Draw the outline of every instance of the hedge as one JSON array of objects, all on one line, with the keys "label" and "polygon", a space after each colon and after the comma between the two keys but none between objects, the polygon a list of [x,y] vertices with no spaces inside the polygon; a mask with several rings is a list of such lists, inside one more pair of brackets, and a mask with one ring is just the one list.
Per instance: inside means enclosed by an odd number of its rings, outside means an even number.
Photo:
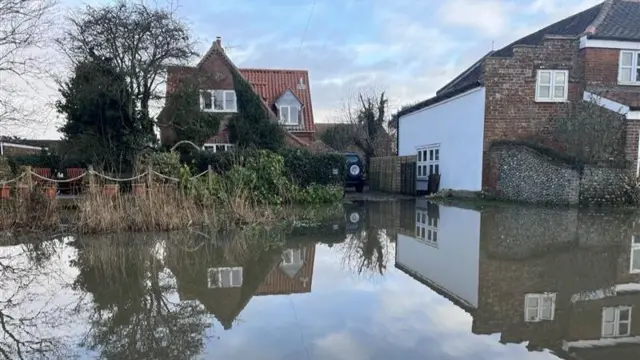
[{"label": "hedge", "polygon": [[305,149],[284,149],[279,152],[283,156],[286,170],[291,179],[300,186],[305,187],[314,184],[324,185],[337,184],[341,183],[344,179],[346,174],[346,163],[344,155],[340,154],[322,153],[315,154]]},{"label": "hedge", "polygon": [[[284,164],[286,175],[299,186],[306,187],[312,184],[326,185],[342,183],[346,173],[346,163],[343,155],[322,153],[316,154],[304,149],[284,149],[278,152],[284,159]],[[237,149],[231,152],[213,153],[202,151],[185,153],[181,155],[181,162],[191,165],[193,171],[199,173],[207,170],[210,164],[214,172],[223,173],[228,171],[236,164],[242,165],[247,158],[257,156],[257,151],[249,149]]]}]

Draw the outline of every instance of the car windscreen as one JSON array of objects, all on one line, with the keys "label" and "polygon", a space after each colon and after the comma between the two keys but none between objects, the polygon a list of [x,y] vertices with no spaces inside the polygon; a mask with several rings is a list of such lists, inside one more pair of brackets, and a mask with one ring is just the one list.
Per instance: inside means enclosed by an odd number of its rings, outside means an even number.
[{"label": "car windscreen", "polygon": [[354,163],[359,162],[359,159],[357,155],[349,154],[346,155],[347,161],[349,163]]}]

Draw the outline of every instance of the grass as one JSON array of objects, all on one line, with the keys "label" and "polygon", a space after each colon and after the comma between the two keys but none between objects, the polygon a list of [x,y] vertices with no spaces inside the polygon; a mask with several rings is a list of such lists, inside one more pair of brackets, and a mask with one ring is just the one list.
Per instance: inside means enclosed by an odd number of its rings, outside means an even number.
[{"label": "grass", "polygon": [[263,205],[256,203],[247,192],[238,191],[224,201],[209,201],[205,203],[185,194],[178,187],[164,186],[156,186],[145,193],[137,196],[126,194],[111,196],[96,189],[90,190],[73,204],[73,210],[68,209],[68,200],[50,200],[35,191],[27,197],[15,196],[10,200],[0,200],[0,231],[63,231],[83,234],[104,233],[162,231],[184,230],[189,228],[204,227],[212,229],[231,229],[244,227],[248,225],[266,226],[297,216],[287,212],[288,208]]}]

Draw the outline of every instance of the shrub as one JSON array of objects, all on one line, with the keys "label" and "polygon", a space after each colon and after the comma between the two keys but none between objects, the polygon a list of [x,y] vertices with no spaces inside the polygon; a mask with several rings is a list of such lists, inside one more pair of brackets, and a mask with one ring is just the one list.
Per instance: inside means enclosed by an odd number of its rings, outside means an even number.
[{"label": "shrub", "polygon": [[153,170],[166,176],[175,177],[179,177],[181,167],[180,158],[179,154],[171,152],[155,152],[146,157],[143,164],[149,162],[152,164]]},{"label": "shrub", "polygon": [[58,155],[43,151],[39,154],[33,154],[12,156],[8,157],[8,161],[11,168],[15,175],[18,173],[21,166],[27,166],[45,168],[57,169],[60,165],[61,161]]},{"label": "shrub", "polygon": [[339,184],[343,181],[346,170],[346,164],[344,156],[340,154],[322,153],[324,154],[315,154],[305,149],[285,149],[280,152],[284,159],[285,170],[289,178],[299,186],[306,187],[313,184],[326,185],[334,185]]}]

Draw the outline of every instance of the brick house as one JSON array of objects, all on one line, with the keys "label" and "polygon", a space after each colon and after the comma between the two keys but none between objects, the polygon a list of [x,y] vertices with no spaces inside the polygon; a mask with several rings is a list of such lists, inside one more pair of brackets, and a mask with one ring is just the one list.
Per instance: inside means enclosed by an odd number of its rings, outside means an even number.
[{"label": "brick house", "polygon": [[491,185],[489,170],[488,147],[496,140],[534,140],[553,144],[553,119],[568,113],[569,104],[584,101],[593,101],[611,111],[616,111],[626,118],[625,153],[637,174],[640,170],[638,147],[640,128],[640,20],[640,0],[609,0],[562,20],[514,42],[499,50],[490,52],[439,90],[435,96],[399,112],[398,155],[417,155],[419,180],[434,172],[441,173],[440,187],[476,191]]},{"label": "brick house", "polygon": [[[167,78],[166,95],[173,93],[181,83],[190,77],[197,77],[200,91],[199,105],[202,111],[229,115],[221,122],[218,134],[214,134],[204,143],[204,148],[213,152],[229,150],[232,146],[226,126],[229,116],[237,112],[238,108],[233,79],[234,74],[242,76],[251,86],[252,90],[262,98],[264,107],[272,121],[279,121],[284,128],[286,144],[290,146],[316,148],[320,146],[315,143],[315,130],[308,72],[304,70],[258,69],[240,69],[229,59],[222,46],[221,38],[219,36],[195,67],[181,66],[172,66],[167,69]],[[175,132],[163,117],[168,108],[164,108],[159,116],[161,144],[173,144],[177,138]]]}]

